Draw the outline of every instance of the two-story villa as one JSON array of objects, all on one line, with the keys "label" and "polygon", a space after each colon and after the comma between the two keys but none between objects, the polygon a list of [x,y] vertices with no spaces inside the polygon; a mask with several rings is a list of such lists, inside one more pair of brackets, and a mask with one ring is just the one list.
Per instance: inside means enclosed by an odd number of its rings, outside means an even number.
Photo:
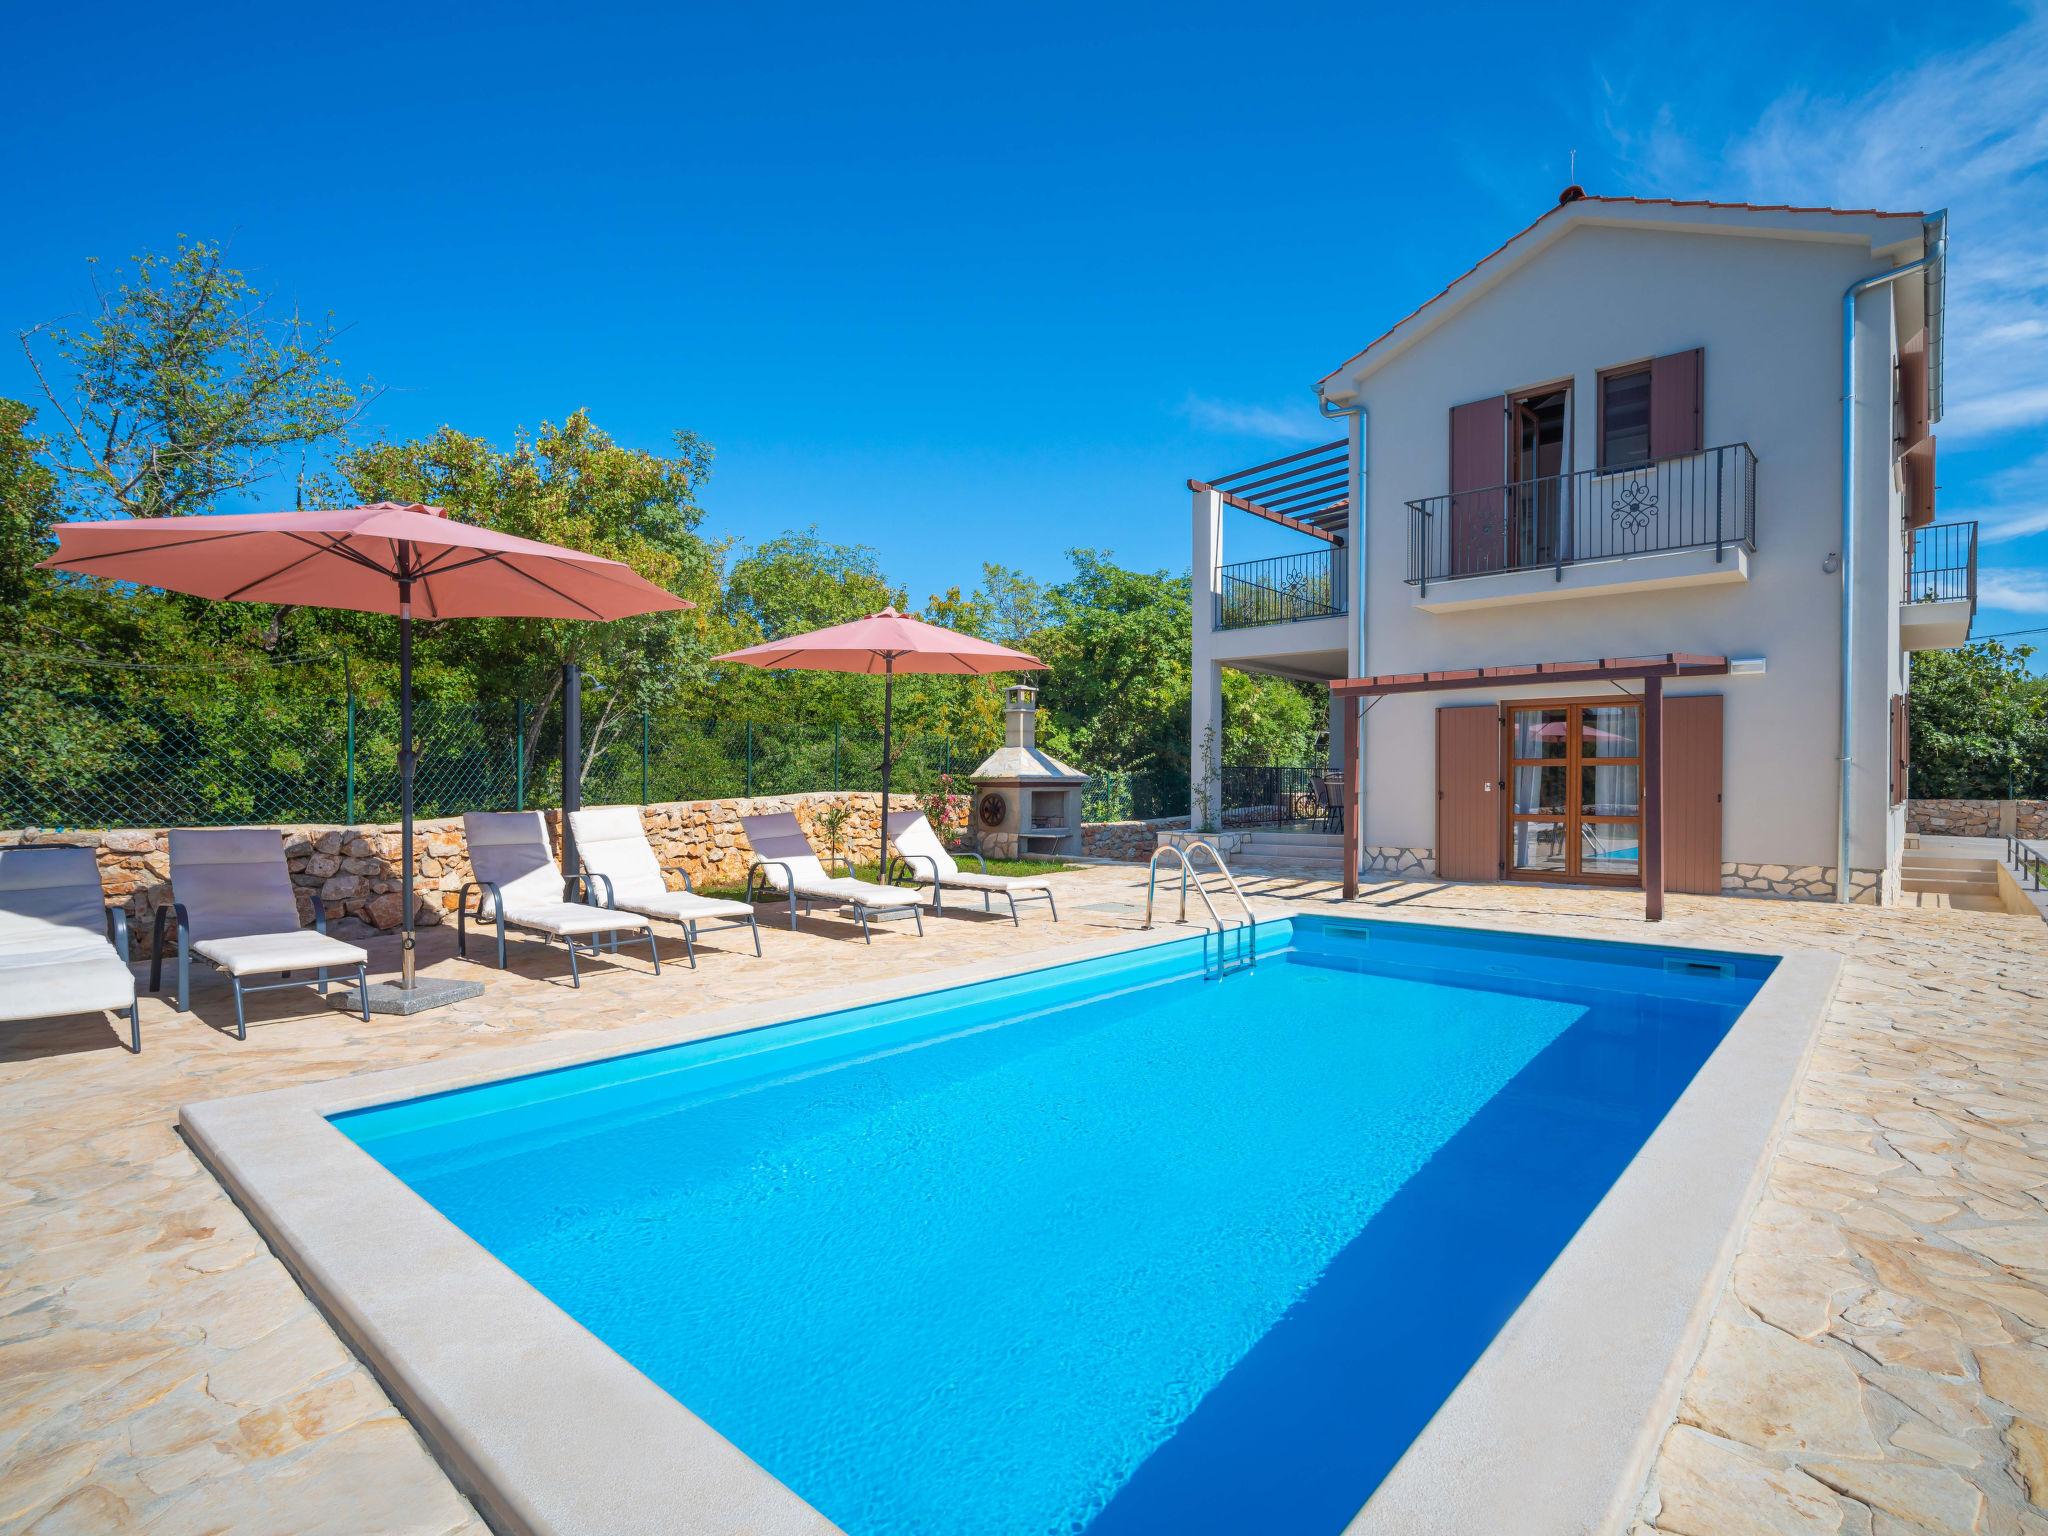
[{"label": "two-story villa", "polygon": [[[1305,818],[1293,849],[1339,862],[1349,873],[1645,885],[1649,891],[1760,892],[1862,900],[1895,899],[1904,833],[1906,706],[1912,650],[1962,644],[1975,607],[1975,525],[1934,525],[1934,426],[1942,414],[1943,216],[1591,196],[1578,188],[1319,382],[1322,408],[1346,433],[1324,446],[1226,476],[1194,481],[1194,820],[1271,841],[1274,822]],[[1330,774],[1307,784],[1233,765],[1220,685],[1224,667],[1331,682]],[[1230,531],[1279,525],[1300,552],[1232,564]]]}]

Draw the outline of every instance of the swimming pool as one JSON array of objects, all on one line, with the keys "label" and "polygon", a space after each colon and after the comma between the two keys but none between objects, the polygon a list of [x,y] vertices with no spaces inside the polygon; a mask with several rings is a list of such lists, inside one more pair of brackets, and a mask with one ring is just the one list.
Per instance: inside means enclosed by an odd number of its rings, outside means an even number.
[{"label": "swimming pool", "polygon": [[336,1126],[477,1242],[853,1536],[932,1532],[1340,1531],[1615,1180],[1772,970],[1770,958],[1300,917],[1263,926],[1258,967],[1209,981],[1193,940],[331,1117]]}]

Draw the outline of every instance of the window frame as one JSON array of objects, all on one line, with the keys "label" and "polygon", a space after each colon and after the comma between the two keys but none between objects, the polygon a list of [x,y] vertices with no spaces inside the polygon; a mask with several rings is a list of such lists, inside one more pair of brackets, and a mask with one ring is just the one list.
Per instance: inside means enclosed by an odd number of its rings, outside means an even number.
[{"label": "window frame", "polygon": [[[1654,389],[1654,368],[1656,359],[1651,357],[1599,370],[1596,374],[1595,454],[1597,472],[1606,473],[1638,468],[1654,462],[1651,394]],[[1607,407],[1609,386],[1612,380],[1637,373],[1644,375],[1645,402],[1643,427],[1644,451],[1642,458],[1627,462],[1613,462],[1608,457]]]}]

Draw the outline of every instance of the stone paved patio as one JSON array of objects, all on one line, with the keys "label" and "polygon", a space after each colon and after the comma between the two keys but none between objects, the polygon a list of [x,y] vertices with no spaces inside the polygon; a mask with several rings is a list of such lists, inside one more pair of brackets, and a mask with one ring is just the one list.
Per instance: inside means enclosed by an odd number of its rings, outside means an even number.
[{"label": "stone paved patio", "polygon": [[[410,1021],[379,1016],[370,1024],[283,993],[252,1000],[249,1041],[228,1037],[225,987],[203,986],[196,1017],[144,1004],[145,1054],[132,1059],[98,1019],[6,1028],[0,1040],[0,1532],[451,1532],[483,1529],[418,1440],[177,1135],[177,1104],[460,1053],[477,1058],[539,1035],[601,1034],[624,1025],[1009,954],[1039,953],[1136,925],[1142,877],[1120,866],[1061,876],[1062,925],[948,917],[924,941],[891,932],[866,949],[849,926],[824,920],[766,933],[767,959],[754,961],[741,934],[713,934],[697,973],[598,969],[571,993],[561,952],[519,946],[510,976],[456,962],[446,931],[423,936],[429,965],[491,982],[485,998]],[[1677,897],[1661,937],[1746,947],[1795,944],[1841,951],[1849,965],[1765,1193],[1644,1494],[1636,1534],[2048,1532],[2048,925],[1989,914]],[[1485,921],[1602,937],[1646,936],[1626,893],[1393,881],[1369,889],[1358,909],[1420,921]],[[1327,883],[1269,878],[1251,883],[1276,899],[1330,901]]]}]

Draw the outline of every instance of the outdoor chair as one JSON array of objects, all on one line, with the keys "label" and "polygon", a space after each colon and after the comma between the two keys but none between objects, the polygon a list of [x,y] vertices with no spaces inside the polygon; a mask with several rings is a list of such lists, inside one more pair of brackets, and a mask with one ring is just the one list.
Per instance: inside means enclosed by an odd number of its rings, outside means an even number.
[{"label": "outdoor chair", "polygon": [[799,902],[851,906],[859,921],[865,941],[872,943],[870,920],[911,919],[922,937],[922,923],[916,893],[896,887],[826,874],[793,812],[742,818],[742,824],[756,860],[748,873],[747,900],[753,902],[757,877],[763,891],[787,896],[790,928],[795,929]]},{"label": "outdoor chair", "polygon": [[645,834],[639,810],[633,806],[607,806],[568,813],[586,896],[598,905],[682,925],[687,949],[694,967],[694,942],[701,924],[749,928],[758,958],[761,949],[755,910],[749,903],[698,895],[687,869],[678,866],[670,872],[682,878],[684,891],[670,891],[654,851]]},{"label": "outdoor chair", "polygon": [[[464,829],[473,878],[462,886],[458,904],[458,954],[466,955],[466,922],[495,920],[498,968],[506,968],[506,926],[539,932],[547,943],[559,937],[568,949],[572,984],[580,989],[578,938],[587,939],[592,957],[601,954],[600,936],[609,936],[614,953],[620,931],[646,937],[657,976],[662,968],[651,925],[645,922],[621,923],[619,911],[570,898],[583,879],[566,879],[555,860],[540,811],[464,814]],[[475,912],[467,909],[471,890],[478,892]]]},{"label": "outdoor chair", "polygon": [[128,1013],[131,1051],[140,1052],[139,1002],[129,962],[129,934],[125,911],[105,902],[95,853],[91,848],[56,844],[0,849],[0,1022],[104,1011]]},{"label": "outdoor chair", "polygon": [[[314,929],[302,929],[279,829],[172,829],[169,842],[173,905],[156,909],[150,991],[160,990],[167,920],[176,917],[177,974],[172,1006],[181,1013],[191,1008],[190,963],[194,954],[227,975],[233,990],[237,1039],[246,1040],[245,992],[282,990],[309,984],[291,978],[294,972],[314,971],[316,990],[325,995],[331,969],[354,970],[363,1021],[369,1022],[366,950],[327,935],[325,907],[317,895],[312,898]],[[246,975],[276,974],[288,979],[259,985],[245,983]]]},{"label": "outdoor chair", "polygon": [[969,854],[980,865],[979,871],[963,871],[920,810],[891,815],[889,827],[896,858],[915,876],[921,870],[928,875],[933,889],[932,905],[935,912],[943,912],[943,900],[946,890],[980,892],[986,911],[992,911],[992,895],[1001,894],[1008,900],[1013,923],[1019,925],[1018,902],[1044,901],[1055,922],[1059,921],[1051,885],[1044,876],[1005,876],[988,874],[985,857],[977,851]]}]

